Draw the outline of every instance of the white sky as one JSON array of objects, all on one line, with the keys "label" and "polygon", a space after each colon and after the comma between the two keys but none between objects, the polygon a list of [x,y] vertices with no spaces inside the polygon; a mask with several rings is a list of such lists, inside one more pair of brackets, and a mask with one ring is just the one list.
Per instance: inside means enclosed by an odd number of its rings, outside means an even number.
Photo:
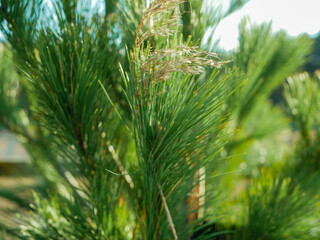
[{"label": "white sky", "polygon": [[[272,27],[274,31],[284,29],[291,35],[296,36],[305,32],[312,35],[318,33],[320,30],[320,0],[250,0],[243,8],[223,20],[219,25],[214,33],[213,40],[220,39],[219,47],[229,50],[237,46],[238,30],[238,26],[242,18],[246,16],[249,16],[252,22],[260,23],[272,20]],[[225,0],[223,1],[227,2],[229,1]]]}]

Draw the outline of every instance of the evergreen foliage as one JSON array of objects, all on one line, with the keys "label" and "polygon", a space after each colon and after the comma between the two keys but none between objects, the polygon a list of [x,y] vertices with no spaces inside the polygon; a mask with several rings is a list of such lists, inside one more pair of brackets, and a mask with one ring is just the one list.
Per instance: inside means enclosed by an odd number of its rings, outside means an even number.
[{"label": "evergreen foliage", "polygon": [[[0,223],[0,238],[11,237],[21,239],[200,239],[320,239],[319,222],[319,181],[320,77],[318,71],[313,75],[297,73],[305,63],[313,42],[303,36],[295,38],[290,37],[284,32],[272,33],[271,24],[249,25],[246,19],[241,23],[238,50],[226,54],[221,60],[217,54],[207,51],[212,48],[212,40],[201,44],[205,33],[212,31],[223,18],[242,7],[248,1],[232,0],[226,10],[215,0],[211,7],[208,1],[189,0],[121,1],[113,0],[97,1],[95,6],[89,1],[65,0],[61,1],[23,0],[1,0],[0,12],[1,30],[6,40],[0,58],[0,124],[18,136],[30,156],[41,184],[30,190],[32,194],[24,198],[19,195],[20,190],[0,189],[0,196],[19,205],[19,217],[5,213],[5,221]],[[271,93],[282,84],[284,88],[284,105],[274,105],[270,100]]]},{"label": "evergreen foliage", "polygon": [[[311,239],[313,234],[311,233],[313,228],[317,226],[318,222],[314,217],[314,213],[313,212],[316,207],[316,197],[306,197],[308,194],[300,185],[294,182],[295,180],[291,178],[277,177],[276,178],[268,173],[266,173],[258,180],[253,180],[251,181],[247,198],[248,198],[247,202],[248,208],[245,213],[248,222],[245,224],[245,228],[240,230],[239,239]],[[306,180],[311,187],[312,182]]]}]

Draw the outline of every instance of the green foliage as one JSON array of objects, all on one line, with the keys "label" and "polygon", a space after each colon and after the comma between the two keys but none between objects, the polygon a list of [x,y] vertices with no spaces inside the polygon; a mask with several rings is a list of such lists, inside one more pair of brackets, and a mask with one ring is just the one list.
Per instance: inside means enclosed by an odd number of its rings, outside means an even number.
[{"label": "green foliage", "polygon": [[[239,46],[235,53],[231,53],[230,58],[234,59],[233,63],[234,77],[245,81],[241,88],[232,95],[228,101],[228,105],[231,110],[231,123],[227,127],[228,131],[235,131],[226,149],[228,155],[232,156],[234,153],[243,157],[235,157],[234,166],[239,165],[246,172],[245,175],[250,174],[257,175],[259,166],[269,165],[273,162],[280,161],[284,156],[284,148],[275,150],[272,143],[279,140],[279,133],[287,134],[285,131],[289,128],[288,124],[288,120],[279,107],[272,104],[269,99],[271,94],[283,83],[288,76],[299,69],[303,65],[310,50],[311,41],[303,36],[296,38],[289,37],[285,32],[272,33],[271,24],[263,24],[259,26],[254,25],[250,26],[246,25],[248,20],[244,19],[240,25],[239,30]],[[269,152],[270,157],[268,162],[261,152]],[[279,152],[275,155],[271,152]],[[255,146],[263,146],[258,148]]]},{"label": "green foliage", "polygon": [[[120,239],[128,239],[128,232],[124,231],[122,228],[124,224],[130,224],[130,218],[126,211],[125,206],[121,206],[116,198],[112,198],[108,205],[99,199],[87,199],[88,202],[94,202],[96,205],[84,205],[77,200],[77,196],[69,196],[65,198],[60,195],[49,196],[49,199],[43,199],[38,195],[34,195],[34,211],[30,219],[27,220],[21,227],[21,239],[81,239],[84,237],[87,239],[107,239],[111,238]],[[115,189],[113,195],[117,190]],[[101,196],[103,199],[105,196]],[[112,218],[112,224],[110,221]]]},{"label": "green foliage", "polygon": [[[215,82],[216,72],[206,81],[185,74],[198,74],[206,70],[202,65],[219,65],[215,55],[197,50],[195,46],[184,46],[178,35],[163,49],[163,42],[152,29],[159,27],[164,31],[172,31],[170,24],[179,19],[168,16],[177,8],[179,2],[163,1],[163,13],[152,4],[140,17],[130,3],[122,3],[135,13],[134,17],[141,24],[124,31],[129,34],[133,28],[134,35],[124,35],[121,41],[134,45],[134,62],[127,78],[123,76],[123,82],[118,81],[120,74],[115,74],[115,63],[119,61],[126,65],[118,45],[114,21],[110,21],[111,15],[116,13],[116,9],[105,11],[104,16],[93,13],[85,16],[80,12],[76,1],[54,2],[52,8],[44,4],[42,8],[29,8],[41,2],[2,2],[2,29],[13,50],[24,91],[28,98],[30,133],[20,133],[27,141],[26,147],[38,168],[45,170],[43,174],[52,192],[47,200],[37,195],[30,221],[21,227],[21,238],[30,239],[127,239],[131,234],[144,239],[166,239],[172,235],[172,224],[169,219],[170,210],[178,234],[182,237],[190,236],[199,223],[208,217],[207,213],[192,223],[188,231],[183,226],[190,214],[199,208],[186,203],[186,196],[200,183],[195,176],[200,168],[208,166],[208,174],[213,160],[211,156],[221,148],[225,139],[217,130],[225,120],[224,111],[220,109],[231,89],[225,87],[227,82],[233,83],[229,75]],[[159,53],[144,49],[141,44],[146,38],[155,39],[154,47]],[[158,67],[169,63],[178,65],[165,74]],[[146,23],[148,14],[157,16],[160,22]],[[130,19],[123,14],[131,12],[122,10],[121,19],[126,22]],[[207,199],[214,195],[213,191],[206,194]],[[41,18],[45,12],[50,14],[45,19]],[[184,68],[188,72],[180,72],[178,67]],[[126,169],[137,174],[128,175]],[[106,88],[107,98],[102,92]],[[200,197],[195,197],[193,201],[197,202]],[[124,225],[128,226],[127,230],[123,230]],[[133,148],[135,142],[137,154]],[[201,208],[206,208],[203,202]],[[118,89],[122,85],[123,91]]]},{"label": "green foliage", "polygon": [[[21,239],[218,239],[225,236],[232,239],[319,239],[318,191],[320,184],[318,173],[320,116],[319,111],[319,72],[311,77],[305,74],[289,76],[298,71],[309,54],[311,43],[305,36],[294,38],[283,32],[273,33],[270,24],[248,26],[245,19],[240,26],[239,48],[221,61],[217,54],[199,49],[203,35],[213,30],[222,19],[243,6],[247,1],[232,0],[226,10],[217,0],[211,5],[206,1],[161,0],[155,1],[119,1],[113,0],[97,1],[95,7],[88,1],[49,1],[8,1],[2,0],[0,10],[1,31],[7,40],[0,57],[0,124],[18,136],[28,152],[41,180],[41,184],[34,189],[33,200],[21,198],[17,189],[0,189],[1,196],[25,209],[19,219],[11,216],[8,221],[13,227],[1,223],[0,228],[13,237]],[[285,85],[286,113],[281,106],[276,106],[268,99],[287,77],[289,82]],[[210,50],[211,39],[201,44]],[[290,139],[299,133],[296,141]]]},{"label": "green foliage", "polygon": [[[214,81],[215,74],[203,84],[188,77],[184,77],[178,74],[165,81],[157,81],[150,79],[138,81],[131,78],[126,78],[129,104],[132,110],[134,127],[134,135],[136,140],[139,163],[139,167],[142,171],[142,179],[140,179],[143,191],[142,191],[147,220],[146,239],[153,239],[159,230],[154,229],[155,221],[163,218],[159,213],[159,193],[156,186],[160,186],[165,195],[170,194],[170,198],[167,198],[167,203],[170,209],[177,209],[181,202],[176,201],[193,189],[194,176],[200,168],[212,164],[212,157],[203,155],[199,152],[210,149],[213,153],[219,149],[223,136],[219,136],[218,130],[224,121],[224,117],[221,113],[221,107],[227,93],[222,89],[224,81],[218,82]],[[178,219],[182,214],[172,211],[174,222],[185,222],[188,215],[184,214],[184,218]],[[165,239],[171,229],[168,227],[160,230],[160,239]],[[173,190],[178,182],[177,191]]]},{"label": "green foliage", "polygon": [[[266,173],[258,180],[252,180],[252,181],[247,194],[248,207],[245,211],[245,217],[247,222],[244,228],[240,230],[239,239],[244,239],[248,240],[253,239],[311,239],[315,237],[311,231],[317,226],[318,222],[314,217],[314,211],[317,199],[314,195],[307,192],[291,178],[281,177],[274,178],[271,174]],[[314,183],[308,179],[304,179],[310,186]]]},{"label": "green foliage", "polygon": [[[139,167],[142,173],[136,181],[142,191],[142,207],[145,211],[146,219],[142,227],[142,239],[167,239],[172,235],[183,239],[190,235],[196,226],[181,227],[183,223],[188,223],[188,216],[194,210],[192,205],[181,208],[186,196],[196,186],[193,182],[197,172],[203,167],[212,165],[214,158],[201,154],[201,151],[214,153],[218,151],[224,138],[220,135],[218,130],[225,119],[221,107],[230,92],[226,85],[228,79],[216,79],[216,72],[203,83],[199,78],[192,78],[185,73],[193,74],[202,73],[204,65],[219,64],[209,58],[209,53],[201,52],[192,47],[185,46],[181,43],[169,45],[163,49],[155,48],[161,44],[159,37],[171,30],[160,28],[166,24],[174,25],[174,12],[170,18],[163,17],[159,22],[153,21],[155,29],[160,29],[154,32],[147,30],[143,33],[144,23],[159,18],[158,14],[162,11],[167,12],[177,6],[169,2],[164,2],[159,11],[155,5],[151,4],[142,19],[137,32],[143,32],[136,39],[133,51],[130,55],[132,66],[129,73],[122,72],[128,104],[131,110],[133,129],[133,134],[136,144]],[[154,45],[155,49],[143,48],[143,42],[149,38],[155,38]],[[179,41],[167,39],[170,43]],[[164,202],[163,196],[167,196]],[[182,208],[185,212],[180,212]]]},{"label": "green foliage", "polygon": [[[24,114],[20,111],[19,86],[18,77],[14,70],[14,66],[13,66],[11,53],[3,46],[1,46],[0,53],[1,54],[0,59],[0,78],[2,79],[0,82],[0,104],[1,106],[0,111],[0,115],[1,123],[7,127],[12,129],[12,125],[16,125],[21,124],[18,119],[23,117],[22,114]],[[23,131],[20,126],[18,131]]]},{"label": "green foliage", "polygon": [[293,122],[300,134],[299,143],[297,151],[299,152],[299,157],[304,165],[308,165],[308,168],[312,168],[319,169],[320,145],[319,139],[320,135],[320,117],[319,113],[320,105],[319,106],[320,99],[320,77],[319,72],[316,72],[313,78],[306,73],[297,74],[288,79],[288,83],[286,85],[284,94],[288,107],[288,111],[293,120]]},{"label": "green foliage", "polygon": [[273,35],[271,28],[271,24],[264,24],[257,26],[248,27],[245,19],[240,26],[239,47],[235,55],[234,62],[235,68],[239,68],[239,77],[247,80],[246,84],[237,93],[233,102],[236,103],[234,107],[238,115],[237,117],[240,122],[254,106],[254,104],[259,103],[260,100],[264,101],[271,94],[273,90],[281,84],[288,76],[296,71],[304,64],[311,47],[311,41],[304,37],[293,39],[284,32],[279,32]]},{"label": "green foliage", "polygon": [[[8,23],[25,22],[20,27],[12,24],[12,29],[6,29],[6,25],[2,25],[7,38],[13,48],[17,62],[19,71],[23,77],[21,82],[28,97],[31,113],[30,120],[32,133],[21,133],[27,140],[26,146],[36,165],[49,183],[48,187],[57,192],[56,201],[49,201],[45,204],[50,206],[58,213],[70,208],[69,214],[73,216],[79,215],[79,204],[71,208],[72,204],[86,201],[90,203],[87,210],[83,211],[83,216],[101,229],[110,230],[107,226],[113,218],[109,211],[117,212],[114,208],[110,209],[109,205],[115,205],[117,190],[122,183],[112,184],[110,178],[115,177],[107,173],[106,168],[117,172],[118,167],[114,161],[105,161],[108,150],[106,137],[113,145],[118,143],[112,140],[114,132],[121,133],[121,126],[117,127],[117,121],[113,121],[113,112],[97,80],[112,78],[115,65],[111,64],[119,54],[111,54],[113,43],[105,44],[108,40],[105,35],[107,23],[95,22],[88,23],[76,12],[72,12],[74,8],[58,3],[54,5],[55,9],[45,9],[53,12],[60,23],[53,28],[45,26],[40,28],[29,19],[34,19],[42,11],[38,9],[32,11],[28,15],[29,3],[21,2],[2,3],[3,16]],[[27,233],[28,239],[56,239],[57,235],[53,230],[47,232],[46,228],[50,227],[51,221],[44,220],[41,225],[36,225]],[[85,232],[79,230],[76,224],[71,224],[75,233],[77,228],[77,239],[86,236]],[[32,44],[21,39],[32,32]],[[104,233],[98,232],[96,239],[100,239],[106,237]],[[70,229],[65,232],[65,239],[70,239]],[[39,209],[38,213],[39,217],[45,213]],[[108,124],[113,124],[114,128],[108,128]],[[44,231],[44,236],[38,233]],[[110,153],[107,158],[112,158]],[[14,29],[19,27],[19,31]],[[108,122],[104,121],[108,117]],[[79,185],[81,181],[81,190]]]}]

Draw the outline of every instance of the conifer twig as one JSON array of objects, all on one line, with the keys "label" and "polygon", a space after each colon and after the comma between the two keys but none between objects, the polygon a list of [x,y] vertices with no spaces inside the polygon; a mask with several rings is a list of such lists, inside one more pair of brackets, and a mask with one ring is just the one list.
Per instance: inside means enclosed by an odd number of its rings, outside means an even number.
[{"label": "conifer twig", "polygon": [[172,231],[173,236],[175,240],[178,240],[178,238],[174,224],[168,207],[166,203],[166,198],[165,198],[160,184],[158,184],[158,186],[163,203],[166,213],[169,224]]}]

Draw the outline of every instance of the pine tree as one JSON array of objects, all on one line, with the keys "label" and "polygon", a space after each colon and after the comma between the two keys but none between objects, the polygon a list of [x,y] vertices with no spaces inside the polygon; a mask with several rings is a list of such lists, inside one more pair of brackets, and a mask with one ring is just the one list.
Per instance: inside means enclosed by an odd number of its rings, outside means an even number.
[{"label": "pine tree", "polygon": [[[0,123],[17,135],[31,157],[33,166],[41,176],[43,187],[34,191],[31,199],[21,199],[14,193],[2,191],[0,195],[19,203],[24,210],[21,216],[13,219],[16,223],[13,227],[5,223],[0,225],[11,237],[23,239],[219,239],[227,236],[233,239],[315,239],[320,237],[316,224],[320,219],[314,210],[317,206],[319,143],[319,76],[294,75],[285,86],[286,107],[274,106],[270,100],[271,93],[305,63],[311,44],[305,37],[292,38],[283,32],[273,34],[270,25],[249,26],[245,20],[240,27],[239,48],[221,58],[211,51],[212,42],[200,44],[207,29],[213,30],[222,19],[244,5],[247,1],[233,0],[224,12],[219,4],[211,5],[206,1],[185,0],[127,1],[105,0],[94,5],[89,1],[2,0],[0,10],[1,31],[6,39],[6,60],[2,57],[0,89]],[[289,116],[302,136],[295,145],[296,152],[287,153],[285,142],[276,147],[277,135],[288,128]],[[232,199],[240,181],[246,183],[243,191]]]}]

